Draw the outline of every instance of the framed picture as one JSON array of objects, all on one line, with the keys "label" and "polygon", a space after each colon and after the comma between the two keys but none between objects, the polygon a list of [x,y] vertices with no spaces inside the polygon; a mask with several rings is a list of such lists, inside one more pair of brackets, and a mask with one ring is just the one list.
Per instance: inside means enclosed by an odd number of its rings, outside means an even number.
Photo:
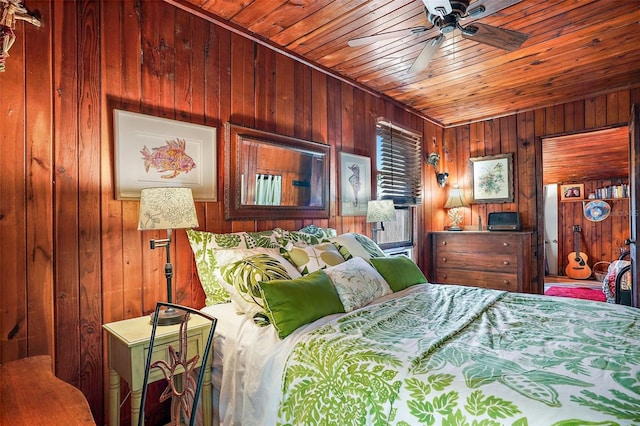
[{"label": "framed picture", "polygon": [[340,190],[341,216],[365,216],[367,213],[368,202],[371,198],[371,158],[342,152],[340,155]]},{"label": "framed picture", "polygon": [[115,195],[118,200],[139,199],[141,188],[168,186],[191,187],[195,201],[217,201],[217,189],[216,128],[115,109],[114,114],[115,161]]},{"label": "framed picture", "polygon": [[505,203],[514,201],[513,166],[513,153],[508,153],[492,156],[476,157],[470,158],[473,186],[473,203]]},{"label": "framed picture", "polygon": [[581,200],[585,198],[584,195],[584,184],[565,184],[560,186],[561,201],[577,200]]}]

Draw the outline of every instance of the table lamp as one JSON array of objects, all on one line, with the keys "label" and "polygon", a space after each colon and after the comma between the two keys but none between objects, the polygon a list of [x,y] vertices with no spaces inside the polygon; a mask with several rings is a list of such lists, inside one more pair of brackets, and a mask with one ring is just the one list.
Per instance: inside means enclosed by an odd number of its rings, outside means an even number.
[{"label": "table lamp", "polygon": [[384,231],[384,226],[383,222],[388,221],[396,221],[396,216],[395,209],[393,200],[372,200],[368,202],[366,221],[367,223],[376,222],[380,222],[380,228],[376,228],[372,229],[373,232],[378,231]]},{"label": "table lamp", "polygon": [[[156,188],[146,188],[141,190],[138,231],[167,229],[167,239],[150,239],[150,248],[165,247],[166,253],[165,273],[167,289],[167,301],[172,304],[172,283],[173,269],[170,257],[170,248],[173,229],[193,228],[198,226],[198,221],[191,189],[176,187],[160,187]],[[159,312],[158,325],[178,324],[184,316],[184,312],[170,307]]]},{"label": "table lamp", "polygon": [[463,216],[462,212],[458,209],[461,207],[468,207],[469,205],[463,197],[461,189],[458,188],[455,184],[450,191],[449,196],[443,208],[449,209],[448,216],[451,223],[450,227],[447,229],[450,231],[463,231],[459,224],[462,222]]}]

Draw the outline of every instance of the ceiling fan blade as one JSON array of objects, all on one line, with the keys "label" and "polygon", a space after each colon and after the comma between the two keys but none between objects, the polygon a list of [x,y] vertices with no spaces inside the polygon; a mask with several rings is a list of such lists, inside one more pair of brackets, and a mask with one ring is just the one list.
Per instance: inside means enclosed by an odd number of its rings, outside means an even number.
[{"label": "ceiling fan blade", "polygon": [[347,43],[350,47],[356,47],[371,44],[380,41],[396,38],[400,38],[414,34],[420,34],[425,32],[430,29],[424,26],[419,26],[406,29],[388,32],[349,40]]},{"label": "ceiling fan blade", "polygon": [[472,3],[468,6],[466,18],[471,19],[478,19],[487,16],[491,15],[516,4],[520,3],[523,0],[503,0],[499,1],[493,0],[477,0]]},{"label": "ceiling fan blade", "polygon": [[409,69],[407,73],[416,73],[425,69],[428,65],[434,55],[445,40],[445,36],[441,34],[437,37],[427,41],[425,46],[412,65]]},{"label": "ceiling fan blade", "polygon": [[473,23],[463,28],[462,33],[463,38],[490,45],[494,47],[510,51],[516,50],[528,39],[528,35],[517,31],[500,28],[489,25],[478,23]]}]

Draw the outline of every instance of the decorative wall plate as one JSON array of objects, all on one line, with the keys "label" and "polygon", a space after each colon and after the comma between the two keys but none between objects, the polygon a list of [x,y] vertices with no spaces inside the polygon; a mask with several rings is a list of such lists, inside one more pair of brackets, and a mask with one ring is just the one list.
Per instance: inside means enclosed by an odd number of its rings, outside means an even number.
[{"label": "decorative wall plate", "polygon": [[584,216],[590,221],[595,222],[599,222],[607,218],[611,212],[611,208],[609,204],[605,201],[599,200],[595,200],[587,203],[584,209]]}]

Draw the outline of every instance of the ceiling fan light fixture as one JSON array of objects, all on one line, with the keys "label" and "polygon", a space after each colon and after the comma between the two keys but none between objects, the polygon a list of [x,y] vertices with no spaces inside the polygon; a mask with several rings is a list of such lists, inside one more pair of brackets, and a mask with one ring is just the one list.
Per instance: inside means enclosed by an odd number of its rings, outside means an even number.
[{"label": "ceiling fan light fixture", "polygon": [[430,13],[438,16],[443,17],[451,13],[452,9],[451,5],[449,0],[423,0],[423,2]]},{"label": "ceiling fan light fixture", "polygon": [[458,21],[455,16],[451,15],[448,15],[443,18],[442,19],[439,25],[440,29],[441,34],[447,34],[453,32],[458,26]]}]

